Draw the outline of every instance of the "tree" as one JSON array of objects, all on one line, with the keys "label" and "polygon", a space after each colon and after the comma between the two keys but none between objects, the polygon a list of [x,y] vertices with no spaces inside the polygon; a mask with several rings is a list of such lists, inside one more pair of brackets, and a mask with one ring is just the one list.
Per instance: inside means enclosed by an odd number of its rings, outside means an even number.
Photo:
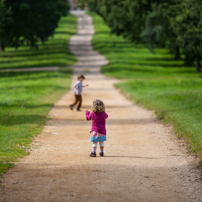
[{"label": "tree", "polygon": [[185,0],[180,3],[182,4],[175,5],[170,9],[174,10],[178,10],[178,11],[177,15],[170,15],[169,20],[171,26],[177,37],[177,39],[178,43],[183,50],[185,57],[185,63],[188,65],[193,65],[194,62],[196,62],[196,69],[199,73],[201,67],[200,60],[201,62],[202,44],[202,16],[201,12],[202,6],[202,2],[201,2],[197,0]]},{"label": "tree", "polygon": [[108,24],[111,29],[111,32],[117,35],[121,35],[125,38],[136,43],[144,42],[152,52],[155,46],[161,46],[170,49],[170,52],[174,54],[176,59],[180,59],[181,51],[183,51],[185,58],[185,64],[190,65],[196,63],[197,71],[200,71],[201,66],[200,61],[201,61],[202,45],[202,2],[198,0],[126,0],[122,1],[118,0],[86,0],[90,9],[96,12],[103,17],[104,21]]},{"label": "tree", "polygon": [[67,15],[69,9],[69,5],[68,5],[66,0],[43,0],[45,1],[37,0],[4,0],[3,3],[4,7],[9,11],[10,9],[9,16],[12,20],[8,23],[8,19],[6,24],[3,28],[3,33],[6,33],[8,35],[6,38],[1,35],[0,34],[1,44],[11,45],[15,47],[21,46],[21,45],[25,44],[36,47],[39,40],[43,42],[47,41],[49,36],[53,35],[56,28],[59,20],[62,15]]},{"label": "tree", "polygon": [[3,0],[0,0],[0,50],[4,51],[5,45],[7,42],[9,33],[7,33],[7,30],[6,32],[8,26],[12,23],[11,10],[12,9],[7,9]]},{"label": "tree", "polygon": [[156,45],[168,48],[173,55],[174,53],[175,59],[180,59],[180,47],[178,43],[176,34],[175,33],[172,28],[168,19],[171,14],[177,15],[178,12],[170,12],[170,6],[175,4],[176,5],[177,5],[181,2],[178,0],[166,0],[162,1],[157,1],[152,3],[151,6],[151,11],[148,12],[146,16],[144,29],[143,30],[142,35],[141,35],[149,49],[153,50]]},{"label": "tree", "polygon": [[102,0],[98,1],[94,0],[87,0],[88,6],[92,12],[93,11],[94,11],[103,17],[105,22],[108,24],[111,29],[112,33],[119,35],[121,35],[126,38],[134,42],[140,43],[141,39],[140,35],[142,30],[143,21],[144,23],[145,14],[150,6],[149,0],[141,1],[126,0],[122,1],[116,0]]}]

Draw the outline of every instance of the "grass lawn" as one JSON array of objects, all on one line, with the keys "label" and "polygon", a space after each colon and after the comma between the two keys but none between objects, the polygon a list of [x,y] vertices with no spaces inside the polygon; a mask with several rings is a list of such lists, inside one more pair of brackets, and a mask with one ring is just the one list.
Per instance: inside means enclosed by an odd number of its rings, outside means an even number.
[{"label": "grass lawn", "polygon": [[[39,134],[47,119],[47,114],[53,105],[70,87],[70,78],[72,74],[72,69],[61,67],[58,72],[20,72],[0,73],[0,175],[6,172],[9,168],[14,166],[14,162],[19,158],[28,154],[28,149],[33,137],[37,134]],[[21,48],[17,51],[11,48],[7,48],[5,52],[0,54],[1,68],[6,67],[2,64],[5,64],[7,68],[51,65],[49,66],[60,65],[66,66],[76,62],[76,58],[71,54],[68,48],[68,42],[71,36],[77,32],[77,18],[69,15],[68,17],[62,18],[56,33],[55,37],[50,40],[46,45],[41,45],[39,50],[32,50],[26,47]],[[5,63],[1,62],[5,59],[9,60],[10,57],[10,63]],[[7,59],[6,55],[9,55]]]},{"label": "grass lawn", "polygon": [[115,77],[119,79],[126,79],[127,81],[115,85],[125,94],[129,95],[133,101],[147,108],[155,111],[158,117],[166,122],[171,123],[175,128],[176,132],[179,137],[184,137],[190,145],[190,149],[202,157],[202,74],[195,71],[195,67],[188,68],[183,65],[183,61],[179,60],[180,61],[173,60],[171,55],[168,50],[159,48],[155,50],[155,54],[153,54],[143,45],[134,45],[120,37],[116,36],[110,34],[110,29],[105,25],[100,17],[92,13],[90,14],[93,16],[96,32],[92,42],[93,48],[103,54],[109,60],[109,64],[102,67],[102,71],[105,75]]}]

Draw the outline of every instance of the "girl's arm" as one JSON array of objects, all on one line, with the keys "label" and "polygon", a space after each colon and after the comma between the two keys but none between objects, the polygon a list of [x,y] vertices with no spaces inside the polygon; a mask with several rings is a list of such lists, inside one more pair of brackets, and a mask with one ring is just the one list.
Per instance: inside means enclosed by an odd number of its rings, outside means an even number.
[{"label": "girl's arm", "polygon": [[108,114],[106,112],[105,114],[105,119],[109,118],[108,117]]},{"label": "girl's arm", "polygon": [[94,113],[90,113],[87,109],[86,114],[86,120],[92,120],[93,114]]}]

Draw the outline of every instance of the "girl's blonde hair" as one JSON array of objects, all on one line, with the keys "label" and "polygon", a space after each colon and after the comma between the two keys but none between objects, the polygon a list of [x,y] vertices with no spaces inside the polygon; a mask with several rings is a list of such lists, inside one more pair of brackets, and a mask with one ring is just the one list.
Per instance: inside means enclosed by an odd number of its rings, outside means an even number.
[{"label": "girl's blonde hair", "polygon": [[105,112],[105,107],[104,103],[100,100],[99,99],[95,99],[93,102],[93,104],[92,109],[94,113]]}]

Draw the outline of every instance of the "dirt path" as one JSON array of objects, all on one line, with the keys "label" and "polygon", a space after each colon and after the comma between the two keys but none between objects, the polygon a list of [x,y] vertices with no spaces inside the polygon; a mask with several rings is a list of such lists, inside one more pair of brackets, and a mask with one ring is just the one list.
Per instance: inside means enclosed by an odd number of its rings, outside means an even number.
[{"label": "dirt path", "polygon": [[[202,201],[202,189],[201,174],[199,169],[197,169],[197,162],[194,157],[188,154],[183,142],[179,142],[175,136],[171,128],[162,124],[155,116],[153,112],[143,109],[127,100],[113,86],[116,80],[104,77],[99,71],[102,64],[106,64],[106,59],[91,49],[90,43],[93,33],[93,28],[90,17],[80,12],[74,13],[79,16],[79,29],[78,34],[72,37],[70,45],[71,49],[78,58],[78,63],[74,66],[76,74],[84,72],[87,78],[85,82],[89,83],[89,87],[85,89],[83,95],[84,99],[83,108],[83,112],[70,111],[68,107],[73,98],[72,90],[62,97],[55,105],[50,114],[52,118],[44,129],[42,133],[35,138],[35,147],[29,156],[22,159],[15,168],[11,170],[6,174],[0,189],[0,201],[9,202],[40,201],[56,202],[71,201],[90,201],[95,202],[114,201],[163,202],[177,202]],[[108,139],[105,150],[105,157],[90,158],[91,144],[89,141],[89,132],[91,123],[86,121],[84,111],[90,108],[92,101],[96,98],[100,98],[105,102],[109,118],[107,122]],[[76,76],[74,76],[72,81],[74,84]]]}]

